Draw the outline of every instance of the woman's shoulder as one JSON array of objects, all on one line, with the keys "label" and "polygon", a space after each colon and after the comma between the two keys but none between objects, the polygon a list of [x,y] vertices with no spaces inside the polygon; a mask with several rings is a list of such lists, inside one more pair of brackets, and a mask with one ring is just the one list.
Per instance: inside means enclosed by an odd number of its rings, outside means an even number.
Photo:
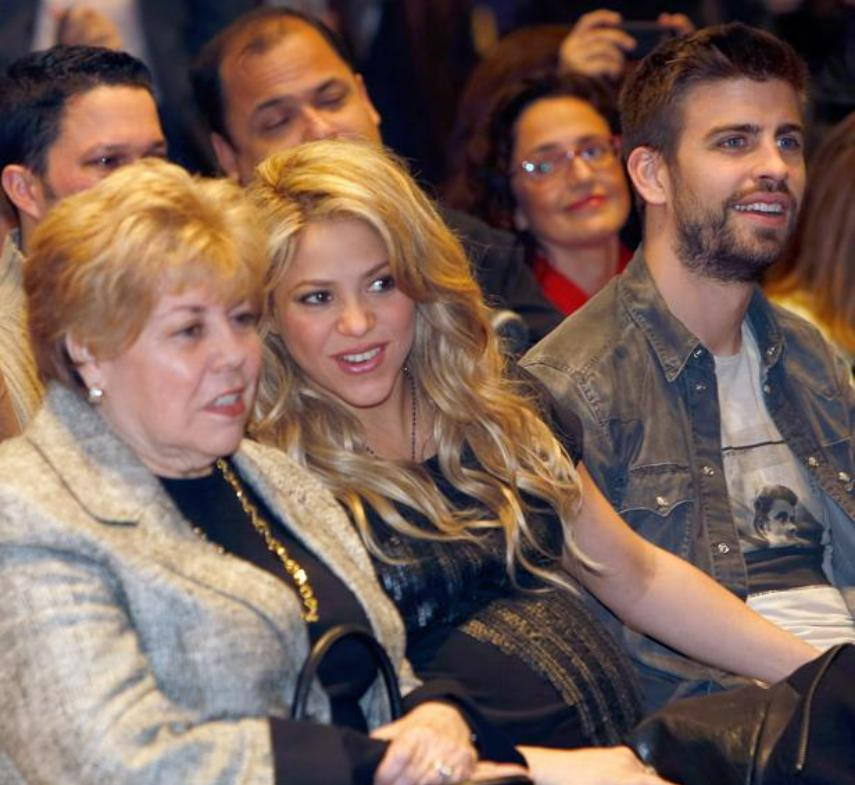
[{"label": "woman's shoulder", "polygon": [[326,504],[335,504],[333,497],[320,478],[307,467],[290,456],[282,449],[261,443],[252,439],[246,438],[241,441],[234,457],[241,471],[249,475],[248,479],[259,479],[264,483],[287,495],[301,498],[308,502],[316,502]]},{"label": "woman's shoulder", "polygon": [[312,536],[330,536],[349,547],[360,550],[358,535],[343,509],[323,482],[314,472],[297,461],[280,449],[248,439],[244,439],[233,457],[240,472],[272,509],[278,514],[283,515],[296,530],[303,532],[308,528],[312,530]]}]

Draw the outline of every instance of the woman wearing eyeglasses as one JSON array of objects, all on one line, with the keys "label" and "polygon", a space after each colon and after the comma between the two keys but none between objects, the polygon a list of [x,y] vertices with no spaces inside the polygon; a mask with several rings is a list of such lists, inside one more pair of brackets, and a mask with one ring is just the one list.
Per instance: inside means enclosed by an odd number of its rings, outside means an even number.
[{"label": "woman wearing eyeglasses", "polygon": [[498,227],[516,230],[527,247],[527,258],[547,297],[566,315],[575,311],[626,265],[632,253],[620,243],[619,233],[630,213],[630,194],[618,152],[617,117],[613,92],[604,82],[577,74],[561,76],[536,75],[513,84],[498,98],[491,116],[467,144],[469,151],[463,175],[471,180],[465,190],[467,203],[454,205],[480,216]]}]

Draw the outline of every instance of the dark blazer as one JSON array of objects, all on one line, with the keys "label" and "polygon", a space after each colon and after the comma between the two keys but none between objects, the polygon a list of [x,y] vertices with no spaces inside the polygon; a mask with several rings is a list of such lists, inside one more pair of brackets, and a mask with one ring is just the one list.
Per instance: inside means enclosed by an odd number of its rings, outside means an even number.
[{"label": "dark blazer", "polygon": [[544,296],[539,285],[525,261],[522,247],[511,234],[494,228],[477,218],[454,209],[440,207],[441,214],[446,223],[460,238],[488,304],[496,309],[509,309],[520,316],[528,329],[527,345],[532,345],[544,337],[562,322],[563,316]]}]

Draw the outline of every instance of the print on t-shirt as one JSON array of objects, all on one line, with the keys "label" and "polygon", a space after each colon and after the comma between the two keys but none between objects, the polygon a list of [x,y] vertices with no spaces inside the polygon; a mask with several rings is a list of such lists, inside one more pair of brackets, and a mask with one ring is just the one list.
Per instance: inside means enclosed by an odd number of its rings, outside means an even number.
[{"label": "print on t-shirt", "polygon": [[766,410],[760,379],[762,374],[759,351],[751,331],[744,326],[741,352],[737,355],[715,358],[721,422],[722,459],[732,514],[746,561],[750,593],[829,583],[822,569],[826,541],[825,512],[820,498],[813,492],[807,475],[786,443]]},{"label": "print on t-shirt", "polygon": [[806,507],[800,504],[798,495],[788,486],[781,484],[763,485],[754,499],[753,530],[744,533],[744,548],[746,552],[758,548],[777,547],[796,545],[820,547],[823,535],[823,528]]},{"label": "print on t-shirt", "polygon": [[743,323],[741,352],[733,357],[715,357],[721,428],[721,452],[733,520],[739,536],[747,573],[749,606],[774,623],[823,649],[841,642],[855,642],[855,629],[851,612],[838,588],[831,586],[824,569],[825,555],[833,546],[824,499],[813,487],[809,476],[783,438],[767,411],[761,380],[763,376],[759,348],[747,323]]}]

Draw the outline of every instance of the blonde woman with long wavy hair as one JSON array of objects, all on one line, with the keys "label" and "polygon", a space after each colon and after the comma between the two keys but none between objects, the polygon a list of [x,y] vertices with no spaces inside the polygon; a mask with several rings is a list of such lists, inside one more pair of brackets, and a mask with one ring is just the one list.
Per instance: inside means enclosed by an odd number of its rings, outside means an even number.
[{"label": "blonde woman with long wavy hair", "polygon": [[500,345],[460,244],[398,160],[371,144],[330,140],[301,146],[269,158],[258,169],[250,193],[267,220],[271,263],[262,329],[266,353],[253,432],[258,439],[277,445],[318,474],[349,513],[374,556],[377,575],[405,618],[410,659],[420,676],[455,678],[522,749],[538,782],[662,783],[624,748],[560,750],[616,744],[640,713],[635,676],[611,636],[590,613],[576,588],[580,584],[623,620],[692,655],[746,676],[770,679],[783,675],[816,652],[763,620],[693,567],[639,538],[613,512],[579,463],[581,439],[576,422],[561,422],[561,441],[544,422],[527,385],[509,379]]}]

